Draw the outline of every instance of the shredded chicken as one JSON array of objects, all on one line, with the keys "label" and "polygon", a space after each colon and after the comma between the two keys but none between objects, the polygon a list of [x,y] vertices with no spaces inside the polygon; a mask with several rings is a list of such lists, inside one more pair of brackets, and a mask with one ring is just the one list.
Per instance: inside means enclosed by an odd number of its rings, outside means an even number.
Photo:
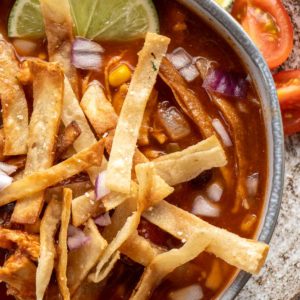
[{"label": "shredded chicken", "polygon": [[16,245],[18,249],[22,252],[24,252],[30,256],[33,260],[37,260],[39,255],[40,248],[39,237],[35,235],[29,234],[23,231],[0,228],[0,246],[1,248],[10,249],[14,247]]},{"label": "shredded chicken", "polygon": [[4,266],[0,270],[0,280],[7,284],[7,294],[13,295],[17,299],[24,300],[28,300],[35,299],[35,281],[36,267],[32,261],[19,251],[11,256],[5,261]]}]

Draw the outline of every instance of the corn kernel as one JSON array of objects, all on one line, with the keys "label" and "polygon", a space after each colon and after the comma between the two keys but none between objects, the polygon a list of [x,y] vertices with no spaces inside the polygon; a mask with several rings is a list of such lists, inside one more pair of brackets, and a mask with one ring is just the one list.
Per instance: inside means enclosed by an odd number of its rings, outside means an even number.
[{"label": "corn kernel", "polygon": [[110,72],[108,80],[109,80],[109,84],[113,87],[117,87],[125,83],[130,80],[132,73],[128,66],[126,64],[122,64],[119,66],[111,72]]}]

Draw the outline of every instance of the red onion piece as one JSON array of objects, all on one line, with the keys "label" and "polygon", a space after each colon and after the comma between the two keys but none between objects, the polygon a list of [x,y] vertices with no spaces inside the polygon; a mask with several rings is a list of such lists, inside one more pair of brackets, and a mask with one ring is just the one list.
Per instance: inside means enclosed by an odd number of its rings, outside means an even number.
[{"label": "red onion piece", "polygon": [[259,174],[257,173],[251,174],[253,175],[248,176],[246,183],[247,188],[249,196],[254,197],[257,193],[259,181]]},{"label": "red onion piece", "polygon": [[191,64],[193,59],[191,55],[184,49],[181,47],[177,47],[171,54],[167,54],[167,57],[168,59],[173,65],[177,70],[179,70]]},{"label": "red onion piece", "polygon": [[101,55],[104,51],[104,49],[97,43],[87,39],[81,38],[76,38],[72,46],[72,64],[77,68],[81,69],[94,70],[98,70],[101,68],[102,64],[102,57]]},{"label": "red onion piece", "polygon": [[170,293],[169,292],[168,299],[173,300],[199,300],[203,299],[204,293],[203,295],[203,291],[200,285],[194,284],[195,285],[191,285],[184,288],[179,289]]},{"label": "red onion piece", "polygon": [[207,191],[207,195],[209,199],[215,202],[221,201],[220,200],[221,198],[223,193],[223,189],[219,184],[215,183],[214,183],[208,187]]},{"label": "red onion piece", "polygon": [[229,135],[226,130],[222,123],[219,119],[213,119],[212,122],[212,124],[214,128],[220,136],[225,146],[229,147],[232,146],[232,142]]},{"label": "red onion piece", "polygon": [[95,223],[100,226],[104,227],[111,224],[111,220],[110,216],[108,212],[106,212],[106,213],[100,216],[95,219],[94,220]]},{"label": "red onion piece", "polygon": [[0,170],[7,174],[8,175],[10,175],[16,172],[17,168],[16,166],[12,165],[2,162],[0,162]]},{"label": "red onion piece", "polygon": [[68,247],[71,251],[79,248],[90,242],[90,237],[85,235],[83,231],[78,228],[74,227],[73,225],[69,225],[68,230],[68,239],[67,241]]},{"label": "red onion piece", "polygon": [[248,83],[246,79],[240,75],[236,73],[231,72],[227,72],[220,69],[211,69],[208,74],[203,83],[203,87],[209,91],[218,93],[222,95],[227,96],[241,98],[245,98],[247,94],[248,87]]},{"label": "red onion piece", "polygon": [[195,65],[191,64],[181,69],[179,72],[184,79],[188,82],[191,82],[195,80],[200,74],[198,70]]},{"label": "red onion piece", "polygon": [[216,204],[211,202],[200,195],[195,198],[192,210],[192,213],[196,215],[208,217],[218,217],[220,214],[220,207]]},{"label": "red onion piece", "polygon": [[159,105],[158,110],[158,117],[160,122],[166,131],[171,140],[176,141],[187,136],[191,133],[191,130],[189,124],[186,120],[182,113],[174,106],[169,106],[169,102],[165,101]]},{"label": "red onion piece", "polygon": [[4,174],[0,173],[0,190],[2,190],[9,186],[12,182],[13,180],[14,179],[6,174]]},{"label": "red onion piece", "polygon": [[106,171],[103,171],[97,176],[95,184],[95,189],[96,201],[99,200],[105,196],[110,193],[110,191],[105,185]]}]

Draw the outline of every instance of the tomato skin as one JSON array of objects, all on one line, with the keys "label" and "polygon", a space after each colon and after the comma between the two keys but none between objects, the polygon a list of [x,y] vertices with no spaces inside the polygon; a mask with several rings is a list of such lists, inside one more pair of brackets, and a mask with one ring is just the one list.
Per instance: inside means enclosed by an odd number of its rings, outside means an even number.
[{"label": "tomato skin", "polygon": [[[282,64],[289,56],[293,47],[293,26],[289,16],[281,1],[282,0],[235,0],[232,12],[232,14],[241,24],[244,29],[249,35],[262,53],[268,64],[271,69],[275,68]],[[268,26],[271,24],[270,29]]]},{"label": "tomato skin", "polygon": [[277,92],[280,105],[282,109],[300,109],[300,70],[291,70],[287,71],[283,71],[278,73],[279,74],[274,75],[274,80],[277,88]]},{"label": "tomato skin", "polygon": [[282,115],[284,131],[285,135],[287,136],[300,132],[300,109],[296,109],[298,110],[288,110],[282,111]]}]

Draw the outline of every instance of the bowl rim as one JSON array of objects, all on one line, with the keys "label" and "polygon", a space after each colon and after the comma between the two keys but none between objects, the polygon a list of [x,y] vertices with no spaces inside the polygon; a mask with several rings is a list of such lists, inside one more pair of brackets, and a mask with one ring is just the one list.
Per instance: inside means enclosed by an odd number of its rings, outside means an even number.
[{"label": "bowl rim", "polygon": [[[270,70],[260,52],[244,30],[236,20],[224,9],[217,4],[212,0],[176,0],[201,17],[205,21],[214,27],[221,36],[226,36],[229,43],[234,49],[236,53],[239,50],[244,53],[237,53],[243,61],[242,55],[247,56],[248,62],[247,66],[248,70],[252,69],[252,74],[257,74],[259,78],[253,78],[255,82],[256,88],[261,98],[264,94],[264,115],[265,123],[268,139],[268,161],[273,163],[269,167],[269,171],[271,175],[268,182],[269,192],[266,196],[264,212],[264,218],[261,224],[258,240],[264,242],[269,243],[275,229],[280,210],[284,183],[284,139],[281,115],[275,84]],[[234,299],[242,289],[250,278],[251,275],[243,271],[239,271],[238,275],[234,279],[220,297],[224,300]],[[269,120],[271,124],[265,122]]]}]

